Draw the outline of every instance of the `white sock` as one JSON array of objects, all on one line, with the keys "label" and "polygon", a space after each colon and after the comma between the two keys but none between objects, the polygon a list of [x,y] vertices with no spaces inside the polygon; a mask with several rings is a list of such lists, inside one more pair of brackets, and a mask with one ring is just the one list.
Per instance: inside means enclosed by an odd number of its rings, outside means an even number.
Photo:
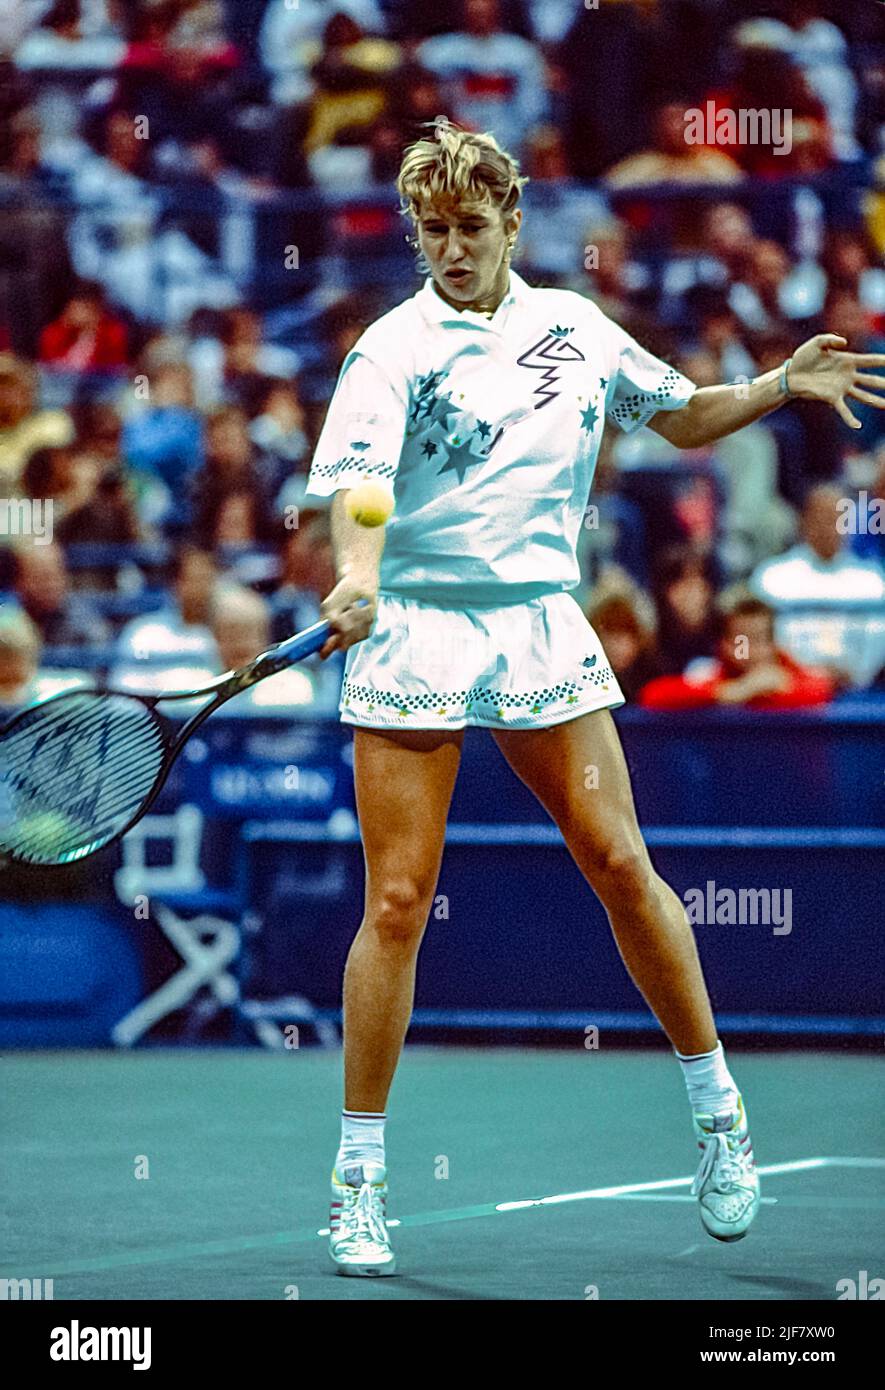
[{"label": "white sock", "polygon": [[343,1110],[341,1120],[341,1138],[335,1166],[341,1174],[346,1166],[368,1162],[385,1165],[384,1129],[387,1117],[385,1113],[355,1112]]},{"label": "white sock", "polygon": [[682,1068],[690,1104],[694,1112],[719,1116],[733,1113],[737,1106],[738,1089],[730,1073],[721,1042],[717,1040],[717,1046],[713,1051],[693,1056],[685,1056],[675,1052]]}]

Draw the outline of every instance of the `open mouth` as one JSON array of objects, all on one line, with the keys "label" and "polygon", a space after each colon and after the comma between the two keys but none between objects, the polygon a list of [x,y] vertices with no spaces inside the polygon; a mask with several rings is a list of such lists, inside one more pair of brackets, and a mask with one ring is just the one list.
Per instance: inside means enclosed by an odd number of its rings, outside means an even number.
[{"label": "open mouth", "polygon": [[469,277],[472,272],[465,269],[456,269],[446,272],[445,278],[454,283],[460,283],[465,279]]}]

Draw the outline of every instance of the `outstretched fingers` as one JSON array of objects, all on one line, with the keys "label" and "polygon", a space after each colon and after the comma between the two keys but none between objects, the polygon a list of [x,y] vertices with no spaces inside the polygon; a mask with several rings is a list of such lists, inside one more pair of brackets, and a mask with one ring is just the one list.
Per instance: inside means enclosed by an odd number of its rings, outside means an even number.
[{"label": "outstretched fingers", "polygon": [[864,403],[880,409],[885,409],[885,395],[877,395],[862,389],[855,385],[849,389],[849,394],[855,399]]},{"label": "outstretched fingers", "polygon": [[839,397],[834,403],[834,407],[842,420],[846,424],[853,429],[862,429],[862,423],[852,413],[845,401],[844,397]]}]

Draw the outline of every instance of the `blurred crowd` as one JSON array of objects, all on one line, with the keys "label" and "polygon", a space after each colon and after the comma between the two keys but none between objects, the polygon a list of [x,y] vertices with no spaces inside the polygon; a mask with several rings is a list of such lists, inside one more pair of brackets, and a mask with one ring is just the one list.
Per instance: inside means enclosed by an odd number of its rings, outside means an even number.
[{"label": "blurred crowd", "polygon": [[[327,510],[303,495],[310,456],[341,361],[366,325],[420,284],[392,186],[403,149],[438,113],[497,136],[529,174],[515,268],[531,283],[576,289],[698,384],[745,380],[782,362],[803,338],[822,330],[843,334],[855,350],[885,351],[885,19],[881,5],[845,6],[834,0],[600,0],[596,7],[558,0],[189,0],[21,0],[0,34],[0,712],[94,669],[137,688],[163,688],[227,669],[315,618],[334,577]],[[885,684],[885,419],[869,406],[853,405],[864,428],[855,434],[826,408],[795,402],[705,451],[679,452],[652,432],[607,430],[581,543],[583,603],[630,698],[660,709],[731,703],[783,709]],[[711,121],[717,113],[773,107],[791,112],[790,140],[721,141]],[[313,663],[278,698],[334,709],[341,665]],[[24,534],[17,502],[52,503],[52,537]],[[708,138],[689,143],[685,118],[703,111]]]}]

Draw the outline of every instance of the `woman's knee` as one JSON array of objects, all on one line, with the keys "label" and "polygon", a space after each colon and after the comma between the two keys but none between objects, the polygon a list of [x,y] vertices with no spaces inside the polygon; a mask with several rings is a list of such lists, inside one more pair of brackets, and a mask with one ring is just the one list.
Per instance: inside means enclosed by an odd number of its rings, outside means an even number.
[{"label": "woman's knee", "polygon": [[626,900],[635,905],[646,896],[654,892],[657,877],[644,842],[633,838],[594,845],[588,850],[583,868],[592,886],[605,904]]},{"label": "woman's knee", "polygon": [[387,879],[381,886],[372,888],[367,897],[366,923],[387,942],[407,943],[419,939],[425,927],[432,897],[433,885],[423,884],[409,874]]}]

